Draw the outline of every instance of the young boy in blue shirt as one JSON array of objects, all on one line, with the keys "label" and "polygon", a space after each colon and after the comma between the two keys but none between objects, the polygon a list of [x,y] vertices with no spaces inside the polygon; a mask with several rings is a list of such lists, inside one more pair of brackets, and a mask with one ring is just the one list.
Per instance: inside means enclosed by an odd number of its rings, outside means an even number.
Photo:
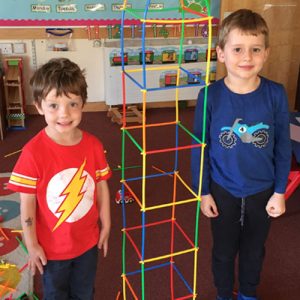
[{"label": "young boy in blue shirt", "polygon": [[[269,31],[265,20],[258,14],[247,9],[241,9],[231,14],[223,20],[219,33],[219,40],[217,48],[218,60],[226,66],[227,76],[208,87],[206,114],[206,125],[203,121],[204,105],[204,89],[200,91],[195,114],[194,132],[202,140],[202,130],[205,126],[206,144],[203,172],[201,212],[210,219],[213,238],[212,261],[212,269],[219,300],[231,300],[234,283],[235,257],[239,255],[239,287],[238,300],[258,300],[256,293],[265,253],[265,243],[270,227],[271,217],[278,217],[285,212],[285,202],[284,195],[291,163],[291,150],[289,132],[289,117],[287,97],[282,85],[258,75],[262,68],[269,54]],[[198,192],[201,152],[195,148],[192,152],[193,189]]]}]

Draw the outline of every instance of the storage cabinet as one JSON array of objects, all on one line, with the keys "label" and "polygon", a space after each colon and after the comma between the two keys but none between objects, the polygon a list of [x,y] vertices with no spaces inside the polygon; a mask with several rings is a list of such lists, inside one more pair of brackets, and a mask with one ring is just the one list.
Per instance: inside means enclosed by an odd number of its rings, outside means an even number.
[{"label": "storage cabinet", "polygon": [[16,57],[11,58],[4,58],[4,66],[5,74],[3,78],[5,96],[6,108],[6,116],[7,120],[8,128],[13,129],[20,129],[25,128],[25,120],[24,103],[25,103],[23,87],[22,72],[23,67],[22,58]]}]

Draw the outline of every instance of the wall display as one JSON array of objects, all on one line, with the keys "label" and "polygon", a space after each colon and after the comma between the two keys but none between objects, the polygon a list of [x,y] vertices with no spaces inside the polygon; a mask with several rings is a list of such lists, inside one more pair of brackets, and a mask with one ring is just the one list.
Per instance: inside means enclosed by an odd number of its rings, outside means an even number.
[{"label": "wall display", "polygon": [[[123,1],[117,0],[100,0],[96,1],[84,0],[1,0],[0,21],[0,26],[68,26],[75,25],[73,26],[95,25],[120,24],[121,12],[123,5]],[[149,14],[152,18],[177,19],[181,18],[181,13],[179,9],[175,10],[165,11],[161,14],[159,13],[162,9],[178,7],[178,0],[158,0],[150,4]],[[186,7],[197,11],[200,13],[206,13],[207,9],[205,4],[206,0],[184,0]],[[144,1],[136,0],[130,0],[126,3],[128,8],[139,9],[145,10],[145,5]],[[211,14],[217,18],[219,15],[220,0],[211,1]],[[133,17],[127,16],[126,24],[140,24],[140,21]],[[185,18],[192,18],[192,13],[186,12]]]}]

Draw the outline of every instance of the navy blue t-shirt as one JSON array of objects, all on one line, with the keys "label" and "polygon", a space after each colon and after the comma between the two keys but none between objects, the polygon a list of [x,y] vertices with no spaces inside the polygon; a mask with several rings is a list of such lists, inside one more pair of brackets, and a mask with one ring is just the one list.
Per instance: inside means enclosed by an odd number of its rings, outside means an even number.
[{"label": "navy blue t-shirt", "polygon": [[[255,91],[244,94],[238,94],[231,91],[225,84],[223,79],[216,82],[208,87],[207,102],[205,140],[206,144],[203,177],[202,195],[210,194],[209,185],[211,178],[236,197],[245,197],[262,191],[274,186],[274,191],[280,193],[285,192],[291,161],[291,146],[289,130],[289,116],[287,96],[282,85],[262,77],[260,84]],[[204,88],[199,94],[195,112],[194,133],[201,141],[202,139],[204,101]],[[201,154],[199,148],[193,148],[192,153],[192,183],[194,191],[198,191]]]}]

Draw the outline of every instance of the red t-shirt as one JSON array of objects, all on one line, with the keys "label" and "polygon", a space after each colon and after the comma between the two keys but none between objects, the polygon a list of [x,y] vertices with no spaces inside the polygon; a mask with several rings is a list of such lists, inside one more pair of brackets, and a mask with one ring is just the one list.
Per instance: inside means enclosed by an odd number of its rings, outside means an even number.
[{"label": "red t-shirt", "polygon": [[82,140],[77,145],[67,146],[60,145],[51,140],[43,129],[30,141],[25,145],[13,171],[7,187],[17,192],[35,194],[37,199],[36,218],[36,230],[38,241],[45,251],[47,259],[54,260],[70,259],[78,256],[97,244],[99,237],[98,221],[99,217],[96,199],[96,185],[99,181],[108,179],[112,174],[106,160],[102,144],[97,138],[87,132],[83,132]]}]

